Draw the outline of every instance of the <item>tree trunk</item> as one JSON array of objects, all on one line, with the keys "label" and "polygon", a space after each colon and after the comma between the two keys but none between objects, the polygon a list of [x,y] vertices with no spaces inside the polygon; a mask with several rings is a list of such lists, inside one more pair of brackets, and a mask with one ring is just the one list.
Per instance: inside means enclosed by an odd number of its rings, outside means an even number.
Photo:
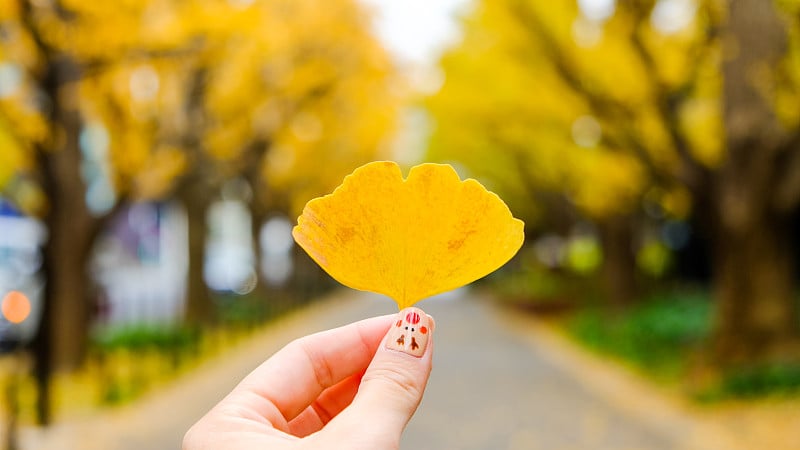
[{"label": "tree trunk", "polygon": [[40,422],[46,423],[50,420],[49,401],[49,379],[52,370],[74,370],[80,363],[87,347],[91,305],[89,298],[90,283],[86,269],[86,263],[93,240],[95,220],[90,214],[84,200],[86,189],[80,173],[81,155],[78,143],[80,120],[74,106],[60,100],[72,98],[75,86],[69,82],[76,77],[77,69],[66,59],[51,61],[44,85],[53,103],[53,123],[58,124],[54,148],[41,148],[38,155],[43,187],[49,202],[44,221],[48,231],[48,237],[43,249],[43,271],[45,280],[43,317],[33,345],[36,363],[34,371],[39,393],[37,410]]},{"label": "tree trunk", "polygon": [[614,216],[598,222],[598,227],[603,254],[602,275],[606,298],[610,306],[616,309],[621,309],[633,303],[637,294],[636,271],[636,264],[632,241],[633,229],[630,216]]},{"label": "tree trunk", "polygon": [[719,227],[715,251],[714,293],[717,304],[715,328],[715,351],[720,361],[729,364],[783,358],[796,354],[799,311],[795,297],[794,275],[795,271],[793,237],[791,222],[785,218],[772,216],[760,219],[746,230],[734,230],[727,227]]},{"label": "tree trunk", "polygon": [[256,288],[259,293],[263,292],[264,285],[262,273],[263,273],[263,251],[260,239],[261,230],[266,221],[267,217],[265,209],[254,201],[251,201],[250,214],[251,212],[251,232],[253,245],[254,263],[254,268],[258,282]]},{"label": "tree trunk", "polygon": [[208,234],[208,226],[207,215],[214,196],[218,193],[220,183],[216,178],[213,168],[216,163],[207,157],[202,144],[201,137],[206,126],[204,106],[205,90],[208,74],[206,69],[202,68],[193,73],[188,89],[186,112],[188,123],[183,143],[191,158],[192,169],[176,186],[176,195],[182,202],[187,214],[188,252],[188,262],[185,317],[188,323],[195,325],[211,324],[216,321],[217,312],[204,277],[204,268],[206,257],[206,242]]},{"label": "tree trunk", "polygon": [[[51,333],[52,362],[57,370],[71,370],[77,368],[83,357],[88,339],[88,334],[91,306],[89,299],[89,280],[86,268],[86,262],[91,239],[87,227],[79,225],[84,221],[79,219],[73,209],[65,199],[54,200],[53,210],[47,220],[49,236],[43,252],[46,273],[45,302]],[[83,195],[83,190],[75,192]]]},{"label": "tree trunk", "polygon": [[187,214],[188,242],[188,264],[186,310],[186,318],[189,323],[196,325],[213,323],[216,318],[216,308],[214,304],[204,278],[204,267],[206,256],[206,241],[208,233],[207,215],[211,202],[211,197],[208,190],[203,188],[203,180],[198,180],[181,191],[181,198]]},{"label": "tree trunk", "polygon": [[724,365],[788,356],[796,345],[798,334],[798,314],[795,296],[794,263],[789,211],[780,211],[774,207],[772,200],[780,179],[779,157],[787,144],[786,132],[774,114],[769,93],[774,70],[786,54],[788,42],[785,22],[780,18],[773,2],[760,0],[731,0],[729,4],[728,21],[724,36],[723,81],[725,133],[728,155],[716,176],[714,218],[714,291],[717,304],[714,338],[715,357]]}]

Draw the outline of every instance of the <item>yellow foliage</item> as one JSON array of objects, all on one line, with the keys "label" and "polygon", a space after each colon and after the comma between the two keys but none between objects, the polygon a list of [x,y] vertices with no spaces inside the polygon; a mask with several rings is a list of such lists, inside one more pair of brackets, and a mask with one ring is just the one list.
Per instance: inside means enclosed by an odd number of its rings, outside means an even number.
[{"label": "yellow foliage", "polygon": [[170,0],[126,0],[110,2],[101,2],[82,0],[62,0],[59,5],[62,10],[71,12],[73,20],[63,20],[62,15],[54,8],[40,8],[38,16],[45,39],[55,48],[62,50],[79,60],[113,61],[128,54],[156,51],[171,51],[186,45],[197,32],[202,23],[193,20],[197,15],[191,11],[195,8],[202,10],[202,2],[178,2]]},{"label": "yellow foliage", "polygon": [[677,186],[665,192],[661,199],[661,207],[668,216],[674,219],[684,220],[689,216],[691,209],[691,195],[685,187],[681,186]]},{"label": "yellow foliage", "polygon": [[22,145],[34,144],[44,142],[49,136],[47,125],[43,116],[28,103],[32,93],[27,90],[28,86],[20,88],[21,92],[17,95],[5,100],[0,100],[0,111],[2,109],[4,122],[18,139]]},{"label": "yellow foliage", "polygon": [[502,200],[472,179],[461,181],[453,168],[447,165],[425,164],[413,167],[405,181],[398,165],[392,162],[374,162],[356,169],[332,194],[309,201],[293,231],[294,238],[320,266],[339,282],[353,288],[385,294],[394,299],[401,310],[422,299],[465,285],[494,271],[510,259],[522,245],[524,224],[513,216]]},{"label": "yellow foliage", "polygon": [[20,144],[13,136],[6,127],[7,126],[4,122],[0,121],[0,187],[4,186],[13,179],[16,171],[27,163],[25,156],[25,150],[21,148]]},{"label": "yellow foliage", "polygon": [[629,155],[617,152],[576,150],[568,152],[571,156],[568,163],[571,169],[568,175],[568,184],[574,188],[570,191],[573,202],[591,217],[600,218],[610,215],[628,213],[630,209],[638,205],[636,201],[641,191],[645,186],[645,174],[639,162]]},{"label": "yellow foliage", "polygon": [[[787,128],[796,128],[800,127],[800,82],[800,19],[789,22],[788,31],[790,36],[789,43],[789,48],[784,59],[781,63],[780,71],[776,78],[777,84],[774,96],[774,105],[777,116]],[[800,17],[800,2],[795,1],[790,4],[786,1],[784,7],[793,13],[795,17]]]},{"label": "yellow foliage", "polygon": [[186,170],[187,160],[185,153],[181,149],[173,147],[163,147],[155,150],[152,154],[147,162],[146,170],[141,170],[136,175],[135,182],[135,190],[138,198],[145,199],[154,199],[163,198],[169,191],[175,178]]},{"label": "yellow foliage", "polygon": [[657,278],[663,276],[671,264],[672,255],[669,250],[661,241],[654,239],[648,239],[637,253],[636,258],[637,265],[644,273]]},{"label": "yellow foliage", "polygon": [[[531,192],[556,192],[565,194],[582,213],[595,217],[624,213],[639,205],[642,195],[656,181],[671,190],[685,172],[686,156],[713,170],[724,161],[725,149],[721,97],[722,93],[720,43],[713,33],[721,16],[716,3],[693,5],[686,23],[675,29],[659,28],[653,14],[654,2],[616,2],[614,14],[604,19],[587,18],[574,1],[488,0],[479,2],[464,22],[463,41],[444,55],[441,64],[446,76],[442,89],[426,101],[435,123],[428,153],[430,160],[459,162],[476,175],[492,180],[515,210],[531,214]],[[794,20],[790,28],[790,47],[777,78],[774,102],[777,114],[789,128],[800,124],[800,22]],[[676,195],[671,208],[676,216],[686,215],[691,208],[686,195]],[[796,18],[796,2],[784,7]]]},{"label": "yellow foliage", "polygon": [[14,0],[0,0],[0,16],[5,18],[10,17],[14,17],[18,16],[19,12],[19,2]]},{"label": "yellow foliage", "polygon": [[229,28],[215,27],[212,33],[216,36],[205,56],[218,61],[209,67],[204,102],[209,121],[204,140],[210,154],[222,160],[233,160],[249,142],[260,141],[269,147],[263,173],[270,192],[285,193],[292,212],[299,212],[306,199],[331,190],[352,167],[380,157],[381,144],[393,130],[399,99],[389,88],[395,81],[394,69],[386,53],[369,33],[369,21],[352,0],[332,0],[323,5],[311,0],[271,0],[255,3],[232,21]]},{"label": "yellow foliage", "polygon": [[[659,114],[654,104],[645,104],[639,107],[638,113],[632,126],[634,132],[640,141],[647,143],[646,150],[649,156],[654,162],[654,164],[668,168],[672,171],[677,169],[679,162],[678,156],[672,147],[674,144],[665,123]],[[608,124],[610,129],[614,129],[614,124]],[[702,130],[706,131],[703,126]]]},{"label": "yellow foliage", "polygon": [[[351,168],[382,156],[383,142],[393,131],[400,98],[391,86],[397,81],[395,67],[371,31],[372,23],[357,0],[256,0],[248,3],[225,0],[124,0],[109,2],[81,0],[30,3],[30,9],[20,9],[20,1],[0,0],[0,16],[3,20],[3,38],[0,42],[0,64],[22,74],[18,88],[0,98],[0,116],[12,131],[22,149],[42,149],[59,142],[55,124],[47,122],[47,109],[58,103],[57,111],[78,111],[81,119],[70,125],[70,137],[89,127],[97,128],[107,141],[90,152],[106,170],[118,198],[152,198],[170,195],[190,171],[199,170],[212,187],[252,169],[264,176],[263,185],[253,189],[269,189],[270,197],[300,210],[305,199],[331,190]],[[4,142],[0,178],[0,188],[23,166],[15,151]],[[55,69],[62,87],[52,101],[43,97],[45,74]]]},{"label": "yellow foliage", "polygon": [[705,98],[698,98],[687,101],[682,108],[680,118],[680,129],[691,146],[693,156],[700,162],[709,167],[715,167],[719,165],[724,155],[724,132],[722,120],[721,107],[717,99]]}]

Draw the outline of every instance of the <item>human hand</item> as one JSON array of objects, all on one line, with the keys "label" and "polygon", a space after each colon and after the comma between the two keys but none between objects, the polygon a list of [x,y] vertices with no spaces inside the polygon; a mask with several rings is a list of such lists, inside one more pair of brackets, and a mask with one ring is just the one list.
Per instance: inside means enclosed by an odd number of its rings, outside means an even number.
[{"label": "human hand", "polygon": [[368,450],[398,449],[402,432],[421,401],[431,368],[433,319],[418,308],[410,307],[395,315],[376,317],[295,340],[276,353],[250,374],[227,396],[188,431],[184,437],[183,450],[327,449]]}]

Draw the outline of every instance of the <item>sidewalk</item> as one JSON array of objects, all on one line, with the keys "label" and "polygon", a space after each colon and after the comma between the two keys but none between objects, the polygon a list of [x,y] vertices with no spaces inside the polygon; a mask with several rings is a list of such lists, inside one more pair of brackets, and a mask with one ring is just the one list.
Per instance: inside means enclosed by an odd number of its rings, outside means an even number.
[{"label": "sidewalk", "polygon": [[[410,450],[529,450],[580,449],[603,450],[729,450],[776,447],[751,445],[729,427],[730,420],[720,423],[683,405],[625,370],[589,355],[530,316],[495,306],[461,289],[454,293],[421,302],[419,306],[437,318],[434,369],[421,407],[405,433],[402,448]],[[24,429],[22,450],[89,450],[178,449],[185,430],[229,391],[246,374],[267,357],[294,338],[368,317],[397,310],[392,301],[369,294],[344,291],[280,320],[240,346],[167,387],[134,404],[84,420],[59,424],[47,430]]]}]

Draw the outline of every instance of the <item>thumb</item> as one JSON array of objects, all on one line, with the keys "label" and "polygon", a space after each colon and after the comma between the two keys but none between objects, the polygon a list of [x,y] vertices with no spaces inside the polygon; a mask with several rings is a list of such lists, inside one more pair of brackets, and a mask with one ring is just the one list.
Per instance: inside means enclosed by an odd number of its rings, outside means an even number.
[{"label": "thumb", "polygon": [[354,425],[364,439],[378,445],[370,448],[391,448],[399,444],[400,435],[420,403],[432,366],[432,333],[435,325],[433,319],[419,308],[409,307],[399,312],[380,345],[371,363],[363,376],[358,393],[342,419]]}]

